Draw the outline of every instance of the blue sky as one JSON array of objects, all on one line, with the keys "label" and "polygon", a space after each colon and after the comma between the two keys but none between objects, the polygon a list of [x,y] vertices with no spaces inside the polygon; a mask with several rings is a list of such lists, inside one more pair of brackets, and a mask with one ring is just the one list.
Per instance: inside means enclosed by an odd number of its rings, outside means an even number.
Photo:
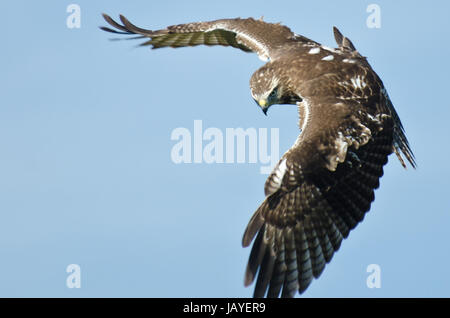
[{"label": "blue sky", "polygon": [[[265,175],[259,173],[260,163],[230,164],[175,164],[171,159],[171,150],[175,143],[170,137],[175,128],[184,127],[193,132],[194,120],[202,120],[204,128],[213,127],[225,132],[227,128],[279,128],[281,154],[291,146],[298,134],[296,107],[274,106],[266,118],[252,101],[248,85],[251,74],[263,64],[255,55],[224,47],[205,47],[153,50],[133,47],[139,42],[107,40],[112,37],[99,29],[102,11],[117,17],[120,12],[139,26],[154,29],[180,23],[231,17],[264,16],[266,21],[286,23],[293,31],[329,46],[335,46],[331,27],[336,24],[368,60],[382,79],[402,120],[418,163],[418,170],[404,170],[394,156],[390,158],[370,212],[344,243],[320,278],[312,283],[303,297],[450,297],[448,229],[450,224],[448,121],[450,114],[448,96],[450,5],[445,1],[346,1],[344,5],[331,1],[245,1],[129,1],[1,1],[3,31],[0,66],[0,297],[250,297],[253,289],[243,287],[243,276],[250,248],[241,248],[241,238],[248,221],[262,200]],[[369,289],[366,285],[368,264],[378,264],[381,269],[381,289]],[[67,5],[77,3],[81,9],[81,29],[66,27]],[[70,263],[81,266],[81,288],[68,289],[66,268]],[[381,8],[381,28],[368,28],[366,7],[373,2]]]}]

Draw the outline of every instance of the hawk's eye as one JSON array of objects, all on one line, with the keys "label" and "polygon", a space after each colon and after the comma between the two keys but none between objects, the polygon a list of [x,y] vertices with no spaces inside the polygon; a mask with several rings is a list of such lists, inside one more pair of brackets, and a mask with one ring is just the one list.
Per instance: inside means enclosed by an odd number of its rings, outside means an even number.
[{"label": "hawk's eye", "polygon": [[277,89],[275,89],[277,88],[273,89],[269,96],[269,99],[272,99],[276,98],[277,94]]}]

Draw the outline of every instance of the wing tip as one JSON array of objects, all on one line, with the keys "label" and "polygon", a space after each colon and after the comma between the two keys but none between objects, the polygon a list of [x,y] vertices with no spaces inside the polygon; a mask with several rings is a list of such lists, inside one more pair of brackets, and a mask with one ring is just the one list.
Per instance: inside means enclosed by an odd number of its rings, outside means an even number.
[{"label": "wing tip", "polygon": [[333,32],[335,40],[338,45],[339,48],[344,48],[351,51],[356,51],[356,49],[351,41],[351,40],[344,36],[336,26],[333,26]]},{"label": "wing tip", "polygon": [[103,12],[102,14],[101,12],[102,17],[106,20],[111,19],[111,17],[107,14]]},{"label": "wing tip", "polygon": [[249,265],[247,265],[246,271],[244,277],[244,287],[246,287],[250,286],[253,282],[255,278],[255,274],[251,271]]},{"label": "wing tip", "polygon": [[260,209],[258,209],[252,217],[248,224],[246,229],[245,230],[242,240],[242,245],[243,247],[247,247],[250,245],[258,231],[260,230],[264,223],[264,221],[260,213]]}]

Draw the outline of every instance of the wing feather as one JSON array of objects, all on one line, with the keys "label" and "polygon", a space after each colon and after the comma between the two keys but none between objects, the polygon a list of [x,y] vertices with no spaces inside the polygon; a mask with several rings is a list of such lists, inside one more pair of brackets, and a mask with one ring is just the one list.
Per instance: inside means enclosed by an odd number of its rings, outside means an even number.
[{"label": "wing feather", "polygon": [[273,239],[274,241],[274,245],[276,249],[275,256],[276,254],[276,259],[272,276],[267,294],[268,297],[273,298],[278,297],[286,277],[285,251],[285,247],[284,236],[283,230],[273,228],[272,230],[274,233]]},{"label": "wing feather", "polygon": [[285,238],[286,256],[285,254],[286,274],[284,284],[283,283],[282,296],[284,298],[289,297],[293,297],[297,291],[299,287],[298,278],[297,255],[295,238],[294,236],[294,232],[292,228],[287,228],[284,234]]},{"label": "wing feather", "polygon": [[[330,229],[331,222],[328,220],[321,220],[317,215],[313,215],[311,219],[312,221],[312,225],[315,231],[320,243],[323,256],[326,264],[330,261],[334,253],[334,249],[328,234],[328,229]],[[324,263],[321,271],[326,267]],[[317,277],[320,276],[321,272],[317,274]]]},{"label": "wing feather", "polygon": [[296,232],[295,239],[296,237],[296,245],[298,249],[298,258],[297,260],[299,272],[299,292],[307,289],[313,278],[311,260],[309,247],[305,232],[303,227],[300,223],[295,226]]},{"label": "wing feather", "polygon": [[296,35],[287,27],[279,24],[269,23],[251,18],[245,19],[224,19],[206,22],[197,22],[170,26],[164,29],[154,31],[141,28],[131,23],[128,19],[121,15],[119,17],[122,24],[118,23],[108,15],[103,14],[105,21],[115,29],[107,27],[100,27],[102,30],[113,33],[130,35],[134,34],[141,35],[137,38],[150,38],[140,45],[145,46],[152,46],[152,48],[173,47],[181,47],[201,45],[218,45],[235,47],[246,52],[254,52],[258,54],[261,59],[273,59],[277,57],[277,51],[281,46],[290,42],[314,42],[304,37],[300,37]]},{"label": "wing feather", "polygon": [[[266,292],[272,276],[275,263],[275,255],[269,250],[268,245],[264,245],[266,248],[267,252],[264,253],[263,257],[259,271],[258,278],[255,286],[254,295],[255,298],[260,298],[264,297]],[[257,269],[255,267],[255,272]]]}]

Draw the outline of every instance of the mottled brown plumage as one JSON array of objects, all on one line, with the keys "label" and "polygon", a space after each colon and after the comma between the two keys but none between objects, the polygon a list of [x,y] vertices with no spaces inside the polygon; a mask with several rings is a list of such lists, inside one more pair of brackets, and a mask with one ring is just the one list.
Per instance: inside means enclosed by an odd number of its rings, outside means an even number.
[{"label": "mottled brown plumage", "polygon": [[105,14],[104,19],[117,30],[101,27],[105,31],[123,34],[135,34],[148,40],[141,45],[150,45],[154,48],[193,46],[201,44],[231,46],[247,52],[254,52],[267,63],[254,73],[250,81],[252,96],[265,113],[272,104],[294,104],[298,106],[301,132],[295,143],[282,157],[267,180],[264,188],[266,197],[251,219],[243,236],[243,246],[248,246],[254,241],[245,275],[245,285],[250,285],[256,278],[254,297],[293,297],[297,291],[301,293],[308,287],[313,278],[318,278],[339,247],[342,241],[357,224],[362,221],[372,202],[389,155],[394,151],[404,167],[403,155],[414,168],[415,162],[399,118],[380,79],[364,57],[360,55],[351,41],[334,28],[334,34],[338,47],[333,49],[294,33],[288,27],[252,19],[228,19],[175,25],[162,30],[153,31],[140,28],[132,24],[124,17],[120,15],[121,25]]}]

